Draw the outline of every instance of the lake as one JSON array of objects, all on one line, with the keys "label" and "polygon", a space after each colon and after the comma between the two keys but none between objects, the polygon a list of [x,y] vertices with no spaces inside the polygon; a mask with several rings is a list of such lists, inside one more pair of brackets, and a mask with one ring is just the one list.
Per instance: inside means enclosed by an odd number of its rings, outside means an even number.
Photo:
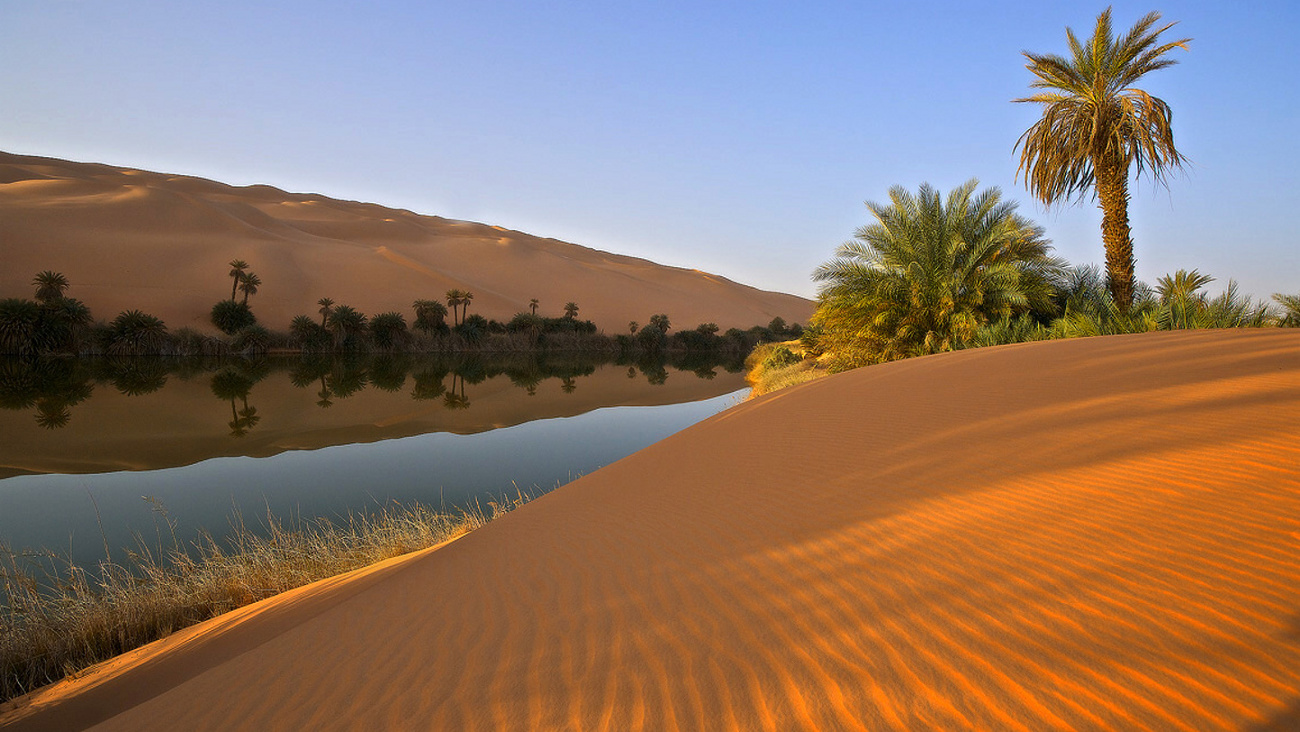
[{"label": "lake", "polygon": [[164,358],[0,360],[0,540],[13,549],[48,548],[89,566],[103,558],[105,539],[114,554],[136,544],[136,534],[155,545],[159,506],[178,524],[178,536],[187,542],[204,530],[223,536],[235,512],[253,525],[269,511],[281,517],[343,516],[394,501],[460,507],[523,491],[540,493],[621,458],[742,400],[746,387],[738,360],[700,357],[620,363],[597,357],[522,354],[492,357],[478,354],[454,357],[418,355],[343,358],[185,359]]}]

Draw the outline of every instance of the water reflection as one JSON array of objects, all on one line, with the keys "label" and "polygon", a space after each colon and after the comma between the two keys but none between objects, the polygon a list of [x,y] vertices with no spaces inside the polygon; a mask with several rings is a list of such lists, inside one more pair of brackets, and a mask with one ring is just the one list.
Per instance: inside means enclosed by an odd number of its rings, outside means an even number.
[{"label": "water reflection", "polygon": [[[145,357],[81,359],[0,358],[0,478],[28,472],[94,472],[176,466],[221,455],[265,456],[285,451],[441,431],[465,434],[536,419],[577,414],[601,407],[628,404],[664,404],[708,398],[743,388],[741,358],[692,353],[664,360],[622,361],[595,354],[455,354],[392,354],[239,359]],[[728,378],[710,384],[722,372]]]}]

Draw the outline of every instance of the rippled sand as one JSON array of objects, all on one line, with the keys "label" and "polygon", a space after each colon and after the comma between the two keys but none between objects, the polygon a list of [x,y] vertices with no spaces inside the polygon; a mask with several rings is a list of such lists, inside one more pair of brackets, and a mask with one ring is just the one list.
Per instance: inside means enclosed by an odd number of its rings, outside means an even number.
[{"label": "rippled sand", "polygon": [[863,369],[753,400],[589,475],[454,543],[321,587],[306,588],[182,634],[37,696],[8,720],[18,729],[308,729],[1009,729],[1295,729],[1300,723],[1300,332],[1260,331],[1139,335],[1032,344],[949,354]]}]

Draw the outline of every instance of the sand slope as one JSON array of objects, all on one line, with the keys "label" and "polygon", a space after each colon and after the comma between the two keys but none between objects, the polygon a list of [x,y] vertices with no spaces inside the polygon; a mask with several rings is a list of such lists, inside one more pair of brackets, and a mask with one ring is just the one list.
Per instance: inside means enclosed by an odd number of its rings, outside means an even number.
[{"label": "sand slope", "polygon": [[631,319],[645,324],[651,314],[664,312],[678,329],[712,321],[724,328],[766,324],[775,316],[803,323],[811,313],[813,304],[803,298],[759,290],[699,271],[676,268],[492,226],[260,186],[234,187],[204,179],[0,152],[0,246],[5,266],[0,272],[0,297],[32,296],[31,278],[47,268],[64,273],[72,284],[68,294],[86,302],[98,318],[109,319],[132,307],[160,316],[173,329],[186,326],[212,331],[206,318],[214,302],[230,295],[229,260],[243,258],[265,283],[250,302],[263,324],[284,331],[295,314],[316,314],[316,300],[326,296],[370,314],[397,309],[412,319],[411,304],[416,298],[437,299],[452,287],[475,292],[472,311],[502,320],[527,309],[530,298],[541,300],[540,314],[559,317],[566,301],[578,302],[580,313],[611,333],[623,333]]},{"label": "sand slope", "polygon": [[1138,335],[1042,343],[948,354],[864,369],[753,400],[592,474],[458,541],[347,582],[264,603],[243,620],[168,640],[105,672],[55,687],[7,718],[15,729],[272,729],[1118,729],[1293,729],[1300,720],[1300,331]]}]

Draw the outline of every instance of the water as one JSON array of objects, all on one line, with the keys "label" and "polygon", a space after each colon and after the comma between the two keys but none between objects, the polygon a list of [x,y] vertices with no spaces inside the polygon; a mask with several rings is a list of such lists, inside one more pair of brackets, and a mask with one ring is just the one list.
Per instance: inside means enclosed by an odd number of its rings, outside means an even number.
[{"label": "water", "polygon": [[744,395],[739,363],[708,360],[623,364],[595,359],[402,357],[346,360],[265,359],[257,362],[145,359],[118,361],[0,362],[0,539],[14,549],[48,547],[87,565],[103,558],[105,539],[113,553],[135,545],[137,535],[154,545],[160,504],[178,524],[178,534],[187,541],[205,530],[221,536],[236,511],[252,524],[269,510],[280,516],[340,516],[395,500],[457,507],[523,490],[544,491],[619,459],[736,403]]}]

